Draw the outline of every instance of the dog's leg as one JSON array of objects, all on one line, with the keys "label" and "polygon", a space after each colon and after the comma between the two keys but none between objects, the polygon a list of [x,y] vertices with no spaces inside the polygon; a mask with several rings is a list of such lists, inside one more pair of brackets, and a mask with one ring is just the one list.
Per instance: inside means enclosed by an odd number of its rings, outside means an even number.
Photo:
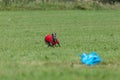
[{"label": "dog's leg", "polygon": [[46,43],[48,46],[49,48],[51,46],[50,42],[46,42]]},{"label": "dog's leg", "polygon": [[59,47],[61,47],[59,42],[57,43]]}]

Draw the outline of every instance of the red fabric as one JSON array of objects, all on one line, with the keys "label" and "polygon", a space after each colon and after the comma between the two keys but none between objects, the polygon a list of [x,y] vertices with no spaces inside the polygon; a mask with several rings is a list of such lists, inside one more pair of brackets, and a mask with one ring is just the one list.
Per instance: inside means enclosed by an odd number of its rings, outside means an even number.
[{"label": "red fabric", "polygon": [[52,44],[55,44],[53,45],[58,44],[58,39],[56,39],[54,43],[53,41]]},{"label": "red fabric", "polygon": [[54,45],[58,43],[58,39],[57,38],[55,42],[52,41],[52,35],[48,34],[49,35],[46,35],[44,39],[46,41],[44,42],[49,42],[53,44]]}]

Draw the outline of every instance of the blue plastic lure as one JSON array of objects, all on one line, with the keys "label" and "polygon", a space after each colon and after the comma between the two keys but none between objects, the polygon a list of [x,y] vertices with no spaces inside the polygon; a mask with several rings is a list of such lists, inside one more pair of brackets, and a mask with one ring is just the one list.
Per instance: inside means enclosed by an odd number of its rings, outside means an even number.
[{"label": "blue plastic lure", "polygon": [[83,52],[80,56],[80,54],[78,55],[80,59],[80,60],[83,64],[90,65],[94,65],[100,62],[101,62],[101,58],[98,56],[96,52],[92,52],[88,54],[84,53]]}]

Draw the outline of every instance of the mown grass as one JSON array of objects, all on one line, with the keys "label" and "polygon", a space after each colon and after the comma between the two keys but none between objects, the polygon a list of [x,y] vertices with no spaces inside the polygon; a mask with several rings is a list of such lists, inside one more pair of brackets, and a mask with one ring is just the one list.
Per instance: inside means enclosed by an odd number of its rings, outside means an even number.
[{"label": "mown grass", "polygon": [[[15,12],[9,11],[4,11],[0,12],[0,67],[0,80],[55,80],[89,80],[119,80],[120,68],[119,70],[120,64],[120,54],[119,56],[120,50],[119,46],[120,44],[120,11],[87,11],[69,10],[67,11],[13,11]],[[98,53],[101,58],[102,58],[103,62],[94,66],[88,66],[84,65],[79,62],[78,53],[86,52],[88,53],[92,51],[94,51]],[[56,32],[58,37],[61,44],[61,47],[55,48],[48,48],[46,44],[45,46],[44,40],[44,36],[49,33],[53,33],[51,32]]]}]

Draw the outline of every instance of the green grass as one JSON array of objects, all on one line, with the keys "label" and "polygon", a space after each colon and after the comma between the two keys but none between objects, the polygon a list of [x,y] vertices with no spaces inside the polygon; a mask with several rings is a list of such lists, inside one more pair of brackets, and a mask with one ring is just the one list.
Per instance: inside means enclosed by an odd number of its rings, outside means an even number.
[{"label": "green grass", "polygon": [[[120,47],[119,49],[120,43],[120,11],[85,11],[71,10],[69,11],[13,11],[15,12],[9,11],[1,11],[0,14],[0,80],[120,80],[120,75],[119,77],[120,71],[120,54]],[[88,66],[84,65],[79,62],[78,53],[86,52],[87,53],[92,52],[90,51],[94,51],[98,53],[101,58],[104,61],[94,66]],[[51,32],[56,32],[59,40],[61,44],[61,48],[48,48],[46,44],[44,42],[44,36],[49,33],[53,33]]]}]

